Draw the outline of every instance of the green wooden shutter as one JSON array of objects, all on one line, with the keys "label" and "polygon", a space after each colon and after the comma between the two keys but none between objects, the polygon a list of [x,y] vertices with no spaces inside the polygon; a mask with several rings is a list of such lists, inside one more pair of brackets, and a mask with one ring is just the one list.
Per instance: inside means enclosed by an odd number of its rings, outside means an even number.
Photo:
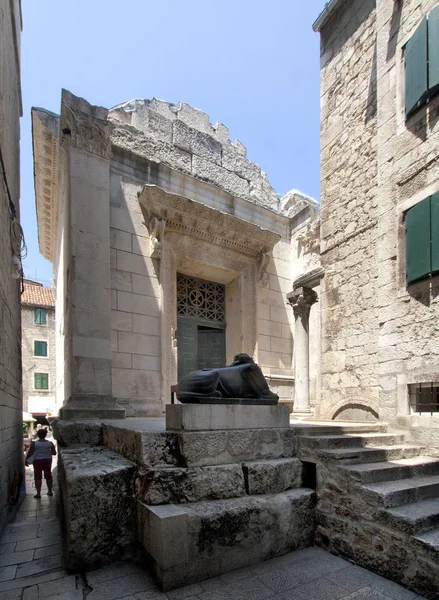
[{"label": "green wooden shutter", "polygon": [[405,220],[406,224],[406,276],[408,284],[429,275],[431,271],[430,250],[430,198],[427,198],[416,205],[407,211]]},{"label": "green wooden shutter", "polygon": [[439,192],[431,196],[431,272],[439,272]]},{"label": "green wooden shutter", "polygon": [[429,63],[428,74],[429,78],[428,85],[429,89],[432,89],[439,85],[439,4],[430,13],[428,19],[428,57]]},{"label": "green wooden shutter", "polygon": [[406,45],[404,53],[405,61],[405,100],[406,116],[408,116],[413,110],[419,106],[421,101],[425,98],[427,91],[427,20],[425,17],[420,25]]}]

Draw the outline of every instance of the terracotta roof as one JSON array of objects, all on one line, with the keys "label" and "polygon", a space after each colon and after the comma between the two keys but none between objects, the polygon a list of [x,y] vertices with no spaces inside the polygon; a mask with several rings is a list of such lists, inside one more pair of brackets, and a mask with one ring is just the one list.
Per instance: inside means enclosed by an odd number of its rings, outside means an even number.
[{"label": "terracotta roof", "polygon": [[54,288],[45,287],[40,285],[33,285],[28,283],[24,283],[24,291],[21,297],[21,302],[23,305],[27,305],[47,307],[55,307],[55,292]]}]

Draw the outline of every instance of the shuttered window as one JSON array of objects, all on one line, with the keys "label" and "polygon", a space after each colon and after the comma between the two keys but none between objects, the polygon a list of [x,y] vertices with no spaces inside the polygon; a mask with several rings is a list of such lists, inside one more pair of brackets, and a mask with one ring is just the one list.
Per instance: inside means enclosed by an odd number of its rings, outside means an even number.
[{"label": "shuttered window", "polygon": [[428,19],[428,85],[430,90],[435,91],[439,91],[439,4],[430,13]]},{"label": "shuttered window", "polygon": [[34,376],[34,388],[37,390],[48,390],[49,388],[48,383],[49,375],[46,373],[35,373]]},{"label": "shuttered window", "polygon": [[425,199],[407,211],[405,216],[406,230],[406,279],[408,284],[427,278],[431,277],[434,273],[439,272],[439,194],[435,194]]},{"label": "shuttered window", "polygon": [[48,346],[46,341],[34,341],[34,355],[37,356],[47,357],[47,352]]},{"label": "shuttered window", "polygon": [[406,117],[421,105],[426,96],[428,88],[427,77],[427,20],[425,17],[406,46],[404,54],[405,58],[405,97]]},{"label": "shuttered window", "polygon": [[439,91],[439,4],[424,18],[404,48],[405,74],[405,106],[406,118],[410,116],[416,109],[423,105],[435,94]]},{"label": "shuttered window", "polygon": [[47,310],[43,308],[35,308],[34,311],[34,323],[37,324],[46,325],[47,321]]}]

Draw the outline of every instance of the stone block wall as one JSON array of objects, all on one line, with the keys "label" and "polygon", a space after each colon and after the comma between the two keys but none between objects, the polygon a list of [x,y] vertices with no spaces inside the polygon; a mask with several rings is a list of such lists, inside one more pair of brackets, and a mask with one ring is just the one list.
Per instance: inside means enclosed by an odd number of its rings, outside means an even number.
[{"label": "stone block wall", "polygon": [[23,472],[21,372],[20,305],[20,281],[12,278],[11,245],[11,221],[9,207],[10,199],[19,218],[19,119],[21,115],[20,62],[20,43],[21,25],[20,2],[16,0],[12,2],[3,2],[0,7],[0,87],[2,91],[0,99],[0,147],[3,165],[0,171],[0,328],[1,335],[0,352],[0,534],[11,515],[12,508],[8,503],[9,490],[16,472]]},{"label": "stone block wall", "polygon": [[[56,392],[56,353],[55,330],[55,311],[47,308],[47,321],[45,325],[34,324],[34,307],[28,306],[22,306],[22,352],[23,374],[23,410],[28,412],[28,396],[50,397],[48,403],[47,407],[54,407]],[[34,386],[34,373],[47,373],[49,376],[49,386],[48,390],[36,390]],[[48,348],[48,357],[34,356],[34,340],[41,341],[46,341]]]},{"label": "stone block wall", "polygon": [[[408,384],[438,381],[437,303],[438,277],[410,285],[406,283],[405,211],[439,190],[439,165],[437,161],[439,98],[434,98],[406,119],[404,47],[426,14],[438,4],[435,0],[397,2],[369,0],[365,2],[340,2],[334,13],[321,27],[322,67],[321,76],[322,100],[322,259],[326,272],[322,297],[323,327],[322,383],[326,416],[333,417],[344,407],[357,416],[359,406],[366,405],[382,419],[411,427]],[[437,416],[429,420],[429,429],[436,429]],[[426,442],[436,437],[429,434],[416,439]]]},{"label": "stone block wall", "polygon": [[[431,194],[439,191],[439,163],[437,159],[437,149],[439,142],[439,97],[434,98],[425,106],[416,111],[406,120],[405,116],[404,95],[405,90],[403,48],[427,13],[438,4],[436,0],[411,1],[392,3],[379,0],[377,4],[377,56],[378,112],[377,147],[379,178],[377,198],[378,236],[378,318],[380,326],[380,414],[389,421],[397,416],[409,414],[407,383],[439,382],[439,369],[437,359],[439,348],[437,336],[439,277],[406,286],[404,211]],[[437,417],[428,416],[429,421],[425,436],[417,436],[418,441],[437,447],[436,435],[430,436],[429,430],[438,428]]]},{"label": "stone block wall", "polygon": [[325,271],[321,292],[322,330],[322,396],[321,417],[332,418],[346,405],[361,405],[367,411],[377,415],[379,400],[378,360],[379,325],[376,302],[377,288],[377,159],[376,46],[376,13],[374,0],[356,0],[350,3],[343,3],[322,27],[321,35],[321,261]]}]

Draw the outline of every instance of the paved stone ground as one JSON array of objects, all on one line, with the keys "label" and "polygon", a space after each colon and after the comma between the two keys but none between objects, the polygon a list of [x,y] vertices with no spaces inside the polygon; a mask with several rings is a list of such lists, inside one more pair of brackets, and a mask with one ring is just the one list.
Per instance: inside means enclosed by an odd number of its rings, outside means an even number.
[{"label": "paved stone ground", "polygon": [[310,548],[274,559],[253,567],[239,570],[164,594],[158,590],[150,575],[138,565],[133,563],[114,565],[81,575],[67,574],[62,568],[62,541],[55,497],[47,497],[43,488],[41,501],[33,498],[34,490],[31,467],[26,470],[27,495],[19,510],[16,520],[6,528],[0,540],[0,600],[7,600],[108,600],[265,600],[339,600],[422,600],[422,597],[370,572],[332,555],[319,548]]}]

